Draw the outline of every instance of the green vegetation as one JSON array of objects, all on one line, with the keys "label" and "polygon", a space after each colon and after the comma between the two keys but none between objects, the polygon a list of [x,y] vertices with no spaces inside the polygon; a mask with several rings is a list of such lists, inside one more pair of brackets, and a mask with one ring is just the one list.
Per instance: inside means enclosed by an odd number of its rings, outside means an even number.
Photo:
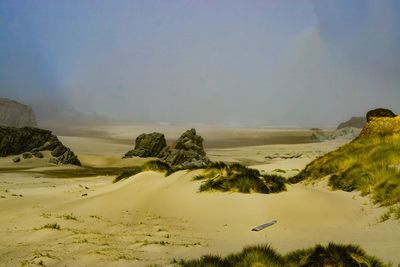
[{"label": "green vegetation", "polygon": [[383,222],[390,219],[400,220],[400,205],[393,205],[382,215],[381,216],[378,221],[381,222]]},{"label": "green vegetation", "polygon": [[375,118],[365,126],[359,137],[350,143],[326,155],[319,158],[312,162],[302,171],[297,175],[289,179],[289,182],[296,183],[305,180],[314,180],[329,176],[329,184],[332,188],[347,191],[359,190],[364,195],[371,195],[374,202],[384,206],[389,206],[400,202],[400,117],[394,118]]},{"label": "green vegetation", "polygon": [[147,162],[141,166],[142,171],[149,171],[147,170],[153,171],[166,172],[170,171],[171,167],[166,163],[159,160],[154,160]]},{"label": "green vegetation", "polygon": [[73,220],[77,221],[77,217],[71,213],[69,214],[65,214],[58,216],[57,217],[57,218],[61,218],[67,220]]},{"label": "green vegetation", "polygon": [[194,180],[205,180],[200,187],[200,191],[213,191],[213,190],[225,192],[229,191],[245,193],[257,192],[260,193],[275,193],[287,190],[285,185],[286,179],[277,175],[261,175],[259,171],[255,169],[252,169],[238,163],[235,163],[228,165],[222,162],[217,162],[212,164],[206,169],[202,175],[194,177]]},{"label": "green vegetation", "polygon": [[201,257],[200,259],[185,261],[183,260],[175,262],[177,265],[185,267],[199,267],[203,266],[216,267],[227,267],[240,266],[244,267],[251,266],[284,267],[313,266],[352,266],[373,267],[390,266],[384,264],[378,259],[372,256],[367,255],[360,247],[353,245],[343,245],[330,243],[329,245],[325,246],[318,245],[312,248],[299,250],[283,255],[278,253],[268,245],[245,247],[242,252],[224,257],[210,255]]},{"label": "green vegetation", "polygon": [[135,168],[125,170],[116,177],[113,182],[115,183],[121,180],[128,178],[141,172],[142,172],[142,168],[140,167],[133,167]]},{"label": "green vegetation", "polygon": [[[203,184],[200,187],[200,191],[211,191],[215,190],[225,192],[229,191],[247,193],[255,192],[262,193],[275,193],[287,190],[286,189],[286,179],[278,175],[262,175],[258,170],[252,169],[238,163],[234,163],[229,165],[223,162],[214,162],[204,169],[204,174],[194,177],[194,180],[204,180]],[[167,176],[177,171],[197,169],[196,167],[170,167],[168,164],[158,160],[150,161],[141,166],[126,170],[114,179],[114,183],[144,171],[153,171],[164,172],[166,176]]]},{"label": "green vegetation", "polygon": [[144,171],[149,171],[164,172],[166,177],[173,173],[180,170],[187,170],[190,168],[178,167],[171,167],[166,163],[159,160],[153,160],[148,162],[147,162],[141,166],[139,166],[128,169],[125,170],[121,173],[114,179],[114,183],[119,181],[130,177]]}]

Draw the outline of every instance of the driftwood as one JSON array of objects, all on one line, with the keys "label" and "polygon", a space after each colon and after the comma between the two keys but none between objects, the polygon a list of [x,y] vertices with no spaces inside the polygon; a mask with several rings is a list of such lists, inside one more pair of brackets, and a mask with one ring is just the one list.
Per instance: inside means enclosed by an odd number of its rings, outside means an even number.
[{"label": "driftwood", "polygon": [[274,220],[268,223],[263,224],[252,229],[252,231],[260,231],[266,228],[275,224],[276,223],[278,222],[275,220]]}]

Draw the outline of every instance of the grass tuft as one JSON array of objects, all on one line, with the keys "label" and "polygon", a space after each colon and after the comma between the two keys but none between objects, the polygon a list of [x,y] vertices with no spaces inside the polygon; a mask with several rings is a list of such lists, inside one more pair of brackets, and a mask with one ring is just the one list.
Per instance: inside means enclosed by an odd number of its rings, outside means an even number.
[{"label": "grass tuft", "polygon": [[48,229],[61,230],[61,228],[59,224],[57,223],[50,223],[45,225],[40,229]]},{"label": "grass tuft", "polygon": [[[211,191],[215,190],[225,192],[229,191],[245,193],[257,192],[260,193],[275,193],[287,190],[286,189],[286,179],[278,175],[261,175],[258,170],[249,168],[239,163],[227,164],[223,162],[215,162],[204,168],[204,174],[193,177],[193,180],[203,180],[204,182],[200,187],[200,191]],[[197,169],[196,167],[171,167],[166,163],[159,160],[153,160],[155,161],[150,161],[141,166],[126,170],[114,179],[114,183],[132,176],[144,171],[153,171],[164,172],[166,176],[167,176],[177,171]]]},{"label": "grass tuft", "polygon": [[124,179],[128,178],[141,172],[143,172],[142,171],[141,167],[133,167],[135,168],[125,170],[116,177],[113,181],[113,183],[115,183]]},{"label": "grass tuft", "polygon": [[77,221],[78,220],[76,216],[71,213],[69,214],[64,214],[60,216],[57,216],[57,218],[61,218],[67,220],[73,220]]},{"label": "grass tuft", "polygon": [[238,163],[234,163],[230,165],[221,162],[214,163],[204,171],[204,173],[193,178],[195,180],[204,180],[200,187],[200,191],[219,191],[226,192],[230,191],[234,192],[249,193],[255,192],[262,193],[275,193],[287,190],[285,185],[286,179],[277,175],[261,175],[259,171],[255,169],[252,169]]},{"label": "grass tuft", "polygon": [[366,254],[359,246],[353,245],[344,245],[331,243],[326,246],[318,245],[314,247],[307,249],[296,250],[285,255],[281,255],[268,245],[251,246],[243,249],[242,252],[224,257],[209,255],[193,260],[183,260],[173,262],[179,265],[185,267],[214,266],[212,267],[255,266],[282,267],[313,266],[358,266],[379,267],[390,266],[384,264],[377,258]]}]

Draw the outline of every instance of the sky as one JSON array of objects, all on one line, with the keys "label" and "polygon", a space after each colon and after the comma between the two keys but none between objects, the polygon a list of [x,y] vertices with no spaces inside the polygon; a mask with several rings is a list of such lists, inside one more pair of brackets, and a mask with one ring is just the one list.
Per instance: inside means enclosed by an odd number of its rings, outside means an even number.
[{"label": "sky", "polygon": [[202,125],[272,127],[329,127],[355,116],[362,116],[371,108],[386,107],[400,113],[400,1],[392,0],[241,0],[199,1],[189,0],[104,1],[79,0],[61,1],[43,0],[1,0],[0,5],[0,96],[14,99],[33,106],[39,121],[72,119],[103,120],[140,123],[160,123]]}]

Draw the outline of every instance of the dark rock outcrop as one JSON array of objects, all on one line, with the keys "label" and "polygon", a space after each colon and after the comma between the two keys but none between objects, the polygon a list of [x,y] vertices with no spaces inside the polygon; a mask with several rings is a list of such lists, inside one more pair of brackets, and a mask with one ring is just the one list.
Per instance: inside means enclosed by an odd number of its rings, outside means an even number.
[{"label": "dark rock outcrop", "polygon": [[0,157],[6,157],[6,156],[23,154],[22,157],[26,158],[38,155],[37,157],[44,156],[38,151],[46,151],[44,150],[52,151],[52,156],[51,163],[71,164],[81,166],[79,159],[77,157],[69,148],[65,147],[51,131],[29,127],[18,128],[12,127],[0,126]]},{"label": "dark rock outcrop", "polygon": [[367,118],[367,122],[369,122],[375,117],[396,117],[397,115],[391,111],[392,110],[381,108],[377,108],[379,109],[375,109],[368,112],[366,116]]},{"label": "dark rock outcrop", "polygon": [[134,151],[132,150],[128,152],[124,155],[124,158],[130,158],[134,156],[143,157],[157,157],[159,156],[161,151],[167,146],[164,134],[154,132],[152,133],[146,134],[142,134],[136,138]]},{"label": "dark rock outcrop", "polygon": [[35,116],[31,108],[28,106],[6,98],[0,98],[0,126],[19,127],[26,127],[24,126],[34,127],[37,125]]},{"label": "dark rock outcrop", "polygon": [[366,123],[367,121],[365,117],[352,117],[351,119],[345,122],[339,124],[338,128],[337,126],[337,130],[339,130],[348,127],[358,128],[362,129]]},{"label": "dark rock outcrop", "polygon": [[196,134],[196,129],[191,129],[182,134],[180,138],[176,141],[172,147],[166,147],[162,152],[160,156],[161,160],[167,163],[171,166],[196,167],[204,167],[208,165],[210,161],[207,157],[203,147],[203,138]]}]

